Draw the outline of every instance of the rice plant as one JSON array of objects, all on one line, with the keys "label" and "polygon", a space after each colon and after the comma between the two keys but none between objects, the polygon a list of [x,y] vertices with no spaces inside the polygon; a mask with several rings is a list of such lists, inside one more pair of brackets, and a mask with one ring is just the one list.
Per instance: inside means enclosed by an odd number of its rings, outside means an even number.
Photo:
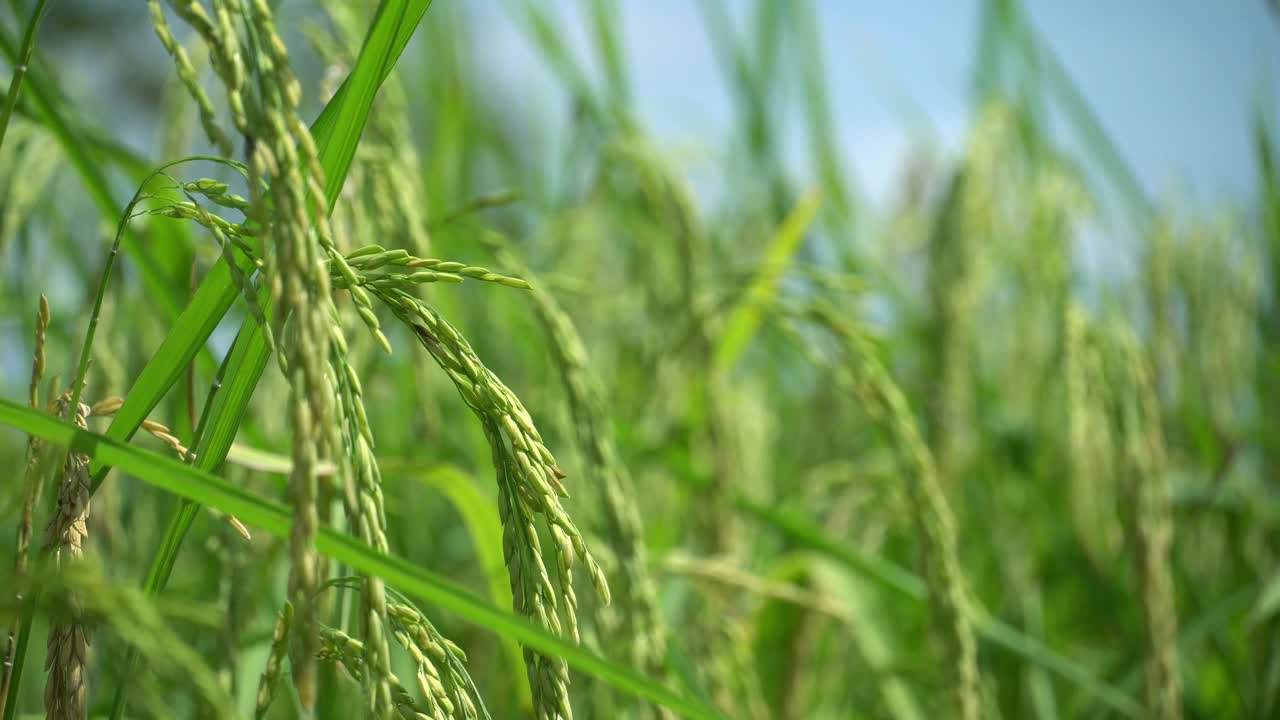
[{"label": "rice plant", "polygon": [[[646,125],[622,2],[507,0],[483,12],[455,2],[271,3],[264,0],[150,0],[114,10],[155,66],[140,69],[152,139],[89,103],[48,41],[94,34],[91,6],[34,1],[0,13],[0,53],[11,76],[0,117],[0,455],[14,470],[0,489],[0,717],[385,718],[448,720],[614,718],[1271,717],[1280,711],[1280,462],[1279,171],[1275,117],[1255,119],[1256,192],[1221,210],[1191,210],[1174,197],[1148,197],[1065,68],[1016,2],[983,2],[971,124],[953,153],[922,140],[891,198],[874,204],[841,153],[826,30],[812,1],[697,2],[697,18],[732,109],[727,129],[691,153]],[[548,123],[493,74],[488,11],[497,12],[551,83]],[[1089,234],[1106,236],[1124,270],[1081,262]]]}]

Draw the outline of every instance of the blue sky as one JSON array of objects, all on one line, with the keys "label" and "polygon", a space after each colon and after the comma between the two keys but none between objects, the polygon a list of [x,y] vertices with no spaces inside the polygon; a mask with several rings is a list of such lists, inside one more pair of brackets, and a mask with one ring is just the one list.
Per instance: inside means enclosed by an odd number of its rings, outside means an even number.
[{"label": "blue sky", "polygon": [[[1150,195],[1214,204],[1248,195],[1254,183],[1250,133],[1253,115],[1260,102],[1280,117],[1280,23],[1261,0],[1194,1],[1056,2],[1031,0],[1023,4],[1032,24],[1063,62]],[[969,92],[975,62],[979,1],[872,2],[816,0],[836,121],[846,154],[866,193],[881,200],[898,175],[911,139],[892,98],[894,93],[905,94],[927,114],[943,147],[955,149],[964,136],[972,114]],[[730,126],[733,109],[715,62],[694,0],[623,0],[626,42],[639,110],[648,127],[663,141],[696,145],[720,137]],[[526,41],[503,14],[480,8],[497,74],[517,78],[516,91],[544,97],[536,61]],[[553,4],[571,22],[580,3],[561,0]],[[750,8],[751,2],[725,0],[733,12]]]},{"label": "blue sky", "polygon": [[[1023,0],[1021,4],[1036,30],[1056,52],[1151,195],[1182,200],[1189,196],[1207,205],[1245,198],[1252,189],[1251,121],[1260,102],[1280,121],[1280,21],[1267,9],[1266,0],[1126,0],[1122,2]],[[955,149],[965,136],[972,113],[969,92],[975,57],[980,0],[857,2],[850,0],[813,0],[819,19],[836,126],[850,166],[871,199],[882,200],[899,175],[910,139],[893,95],[907,96],[927,114],[942,146]],[[639,112],[647,127],[669,148],[713,148],[732,126],[733,109],[694,0],[616,0],[623,9],[625,41]],[[535,121],[556,123],[565,109],[547,99],[561,97],[551,76],[504,8],[516,0],[438,0],[423,21],[430,24],[450,5],[468,9],[476,21],[472,52],[500,92],[511,94],[513,107],[540,107],[548,113]],[[171,69],[148,26],[129,21],[127,44],[114,32],[83,35],[57,49],[73,91],[93,107],[95,95],[126,96],[143,66],[151,88]],[[143,147],[154,137],[155,108],[151,97],[117,104],[120,113],[101,121]],[[578,11],[584,0],[539,0],[558,12],[584,59],[590,57]],[[126,0],[102,2],[103,18],[146,14]],[[755,0],[722,0],[734,15],[744,16]],[[286,3],[286,14],[314,12],[307,2]]]}]

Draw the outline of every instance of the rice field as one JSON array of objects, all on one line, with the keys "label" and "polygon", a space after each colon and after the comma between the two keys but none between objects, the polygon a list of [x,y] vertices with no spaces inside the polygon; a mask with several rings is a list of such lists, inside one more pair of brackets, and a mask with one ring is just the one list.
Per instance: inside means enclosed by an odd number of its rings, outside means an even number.
[{"label": "rice field", "polygon": [[[1254,123],[1255,190],[1232,206],[1204,211],[1146,193],[1072,78],[1015,0],[983,2],[971,127],[957,153],[922,145],[884,205],[865,199],[835,132],[824,37],[813,2],[699,0],[701,24],[733,108],[732,130],[695,152],[665,143],[639,119],[619,0],[577,2],[586,37],[574,39],[553,5],[517,0],[501,3],[557,85],[560,127],[530,120],[487,80],[483,29],[457,2],[271,3],[266,0],[153,0],[121,6],[118,21],[143,26],[167,62],[149,143],[114,136],[107,114],[66,92],[60,77],[74,71],[40,46],[45,0],[0,11],[0,66],[12,75],[0,113],[0,463],[12,469],[0,485],[0,718],[401,718],[408,720],[763,718],[1280,718],[1280,134],[1264,103]],[[1079,248],[1090,233],[1108,238],[1123,269],[1086,265]],[[798,118],[809,171],[794,172],[785,117]],[[1084,141],[1064,146],[1045,111]]]}]

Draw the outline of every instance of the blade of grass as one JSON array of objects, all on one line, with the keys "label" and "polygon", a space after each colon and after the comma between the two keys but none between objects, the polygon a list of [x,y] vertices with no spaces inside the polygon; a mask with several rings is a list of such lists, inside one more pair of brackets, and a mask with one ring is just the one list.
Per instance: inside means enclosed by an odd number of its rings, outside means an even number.
[{"label": "blade of grass", "polygon": [[[252,393],[260,379],[270,353],[262,327],[250,316],[242,327],[213,384],[196,429],[192,448],[195,453],[195,469],[211,473],[218,471],[233,441]],[[149,598],[157,596],[167,584],[185,536],[198,515],[200,504],[184,498],[172,514],[149,570],[144,589]],[[111,718],[122,718],[127,702],[129,685],[121,682],[114,693]],[[259,296],[265,320],[270,323],[271,308],[268,302],[268,292],[264,287]],[[130,666],[136,661],[132,651],[125,662]]]},{"label": "blade of grass", "polygon": [[770,240],[759,270],[746,293],[731,311],[715,351],[715,366],[722,371],[731,370],[762,323],[764,313],[774,300],[781,280],[814,219],[821,203],[821,194],[814,189],[801,197]]},{"label": "blade of grass", "polygon": [[384,0],[379,5],[362,49],[351,72],[312,126],[312,133],[318,148],[326,179],[325,191],[331,212],[342,188],[377,90],[391,72],[430,4],[431,0]]},{"label": "blade of grass", "polygon": [[611,105],[625,112],[630,106],[631,94],[621,30],[621,8],[616,0],[587,0],[586,5],[590,20],[597,58],[605,70],[606,87]]},{"label": "blade of grass", "polygon": [[[102,215],[111,218],[116,218],[118,207],[102,164],[89,152],[90,144],[74,130],[56,103],[56,94],[47,87],[43,75],[34,71],[27,74],[28,93],[37,115],[58,140]],[[152,249],[145,248],[136,232],[128,232],[123,239],[123,245],[138,268],[150,296],[170,319],[179,316],[179,298],[186,298],[185,282],[167,275],[156,259],[165,256],[164,244]],[[0,27],[0,49],[10,61],[17,63],[18,54],[11,39]]]},{"label": "blade of grass", "polygon": [[24,32],[21,50],[15,64],[12,78],[3,109],[0,113],[0,146],[2,146],[9,122],[17,103],[35,44],[35,37],[39,24],[43,17],[46,6],[46,0],[37,0],[36,5],[28,19]]},{"label": "blade of grass", "polygon": [[834,233],[847,232],[853,219],[853,201],[848,188],[848,175],[843,163],[843,154],[834,125],[828,91],[829,85],[823,57],[823,42],[814,2],[806,0],[791,5],[792,27],[800,53],[800,63],[804,92],[804,112],[807,123],[812,162],[818,169],[824,196],[829,199],[828,226]]},{"label": "blade of grass", "polygon": [[[690,718],[717,718],[715,711],[679,695],[646,676],[545,631],[522,618],[483,601],[456,584],[394,556],[383,555],[355,539],[325,528],[317,535],[316,550],[363,573],[381,578],[406,593],[449,611],[474,624],[542,652],[563,657],[569,664],[622,690],[663,705]],[[291,527],[291,512],[282,504],[262,499],[213,475],[167,457],[80,428],[8,400],[0,398],[0,422],[45,440],[65,446],[117,468],[190,502],[215,508],[282,539],[287,537]]]},{"label": "blade of grass", "polygon": [[1147,224],[1154,215],[1154,207],[1132,168],[1123,156],[1058,56],[1030,23],[1017,0],[1007,0],[1001,3],[1001,10],[1007,14],[1007,25],[1026,64],[1036,64],[1042,68],[1047,86],[1058,98],[1062,110],[1122,197],[1139,225]]}]

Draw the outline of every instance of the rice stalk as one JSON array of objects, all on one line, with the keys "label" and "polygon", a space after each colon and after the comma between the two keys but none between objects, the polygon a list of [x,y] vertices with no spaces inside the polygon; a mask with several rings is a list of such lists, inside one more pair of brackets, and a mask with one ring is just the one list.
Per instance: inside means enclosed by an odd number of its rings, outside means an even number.
[{"label": "rice stalk", "polygon": [[[1042,412],[1041,398],[1051,395],[1061,382],[1068,309],[1071,303],[1073,235],[1078,218],[1087,217],[1092,205],[1080,178],[1070,168],[1053,159],[1045,159],[1026,172],[1030,186],[1029,208],[1011,214],[1002,249],[1012,266],[1008,282],[1013,291],[1008,301],[997,297],[1006,288],[993,284],[986,293],[987,306],[979,312],[1012,312],[1013,319],[1002,345],[987,349],[987,374],[996,354],[1005,355],[1007,392],[1006,411],[1013,421],[1046,435],[1056,435],[1059,428],[1055,416]],[[992,275],[999,271],[994,262],[987,262]]]},{"label": "rice stalk", "polygon": [[[314,217],[315,236],[329,262],[347,282],[356,312],[383,349],[390,352],[389,344],[381,332],[368,295],[355,284],[353,272],[335,246],[329,224],[324,189],[325,181],[316,146],[309,130],[298,114],[301,89],[290,68],[287,49],[275,30],[273,14],[264,0],[253,0],[251,16],[255,30],[262,44],[257,57],[261,71],[274,80],[275,87],[262,86],[265,122],[270,131],[266,138],[274,138],[275,142],[255,142],[255,157],[259,158],[258,177],[271,177],[270,186],[277,192],[275,211],[278,227],[281,219],[294,225],[302,237],[312,225],[307,218]],[[310,274],[318,276],[314,269],[308,268]]]},{"label": "rice stalk", "polygon": [[[564,477],[520,400],[482,363],[464,337],[435,310],[403,289],[374,286],[370,288],[414,334],[452,381],[468,407],[480,421],[491,448],[499,489],[499,511],[504,529],[504,552],[509,572],[515,609],[554,634],[567,633],[576,643],[579,639],[576,596],[572,584],[572,568],[575,558],[583,563],[602,603],[609,604],[609,588],[603,573],[585,543],[581,534],[558,500],[568,495],[561,481]],[[525,649],[525,657],[538,720],[572,719],[568,693],[568,670],[564,660]],[[547,569],[535,521],[540,515],[554,542],[556,578],[554,584]]]},{"label": "rice stalk", "polygon": [[964,165],[953,173],[928,243],[928,287],[931,316],[932,377],[925,431],[938,476],[945,488],[955,484],[968,465],[976,447],[973,427],[974,409],[976,317],[982,292],[984,256],[990,255],[999,240],[1000,197],[995,193],[1009,164],[1006,149],[1011,136],[1009,111],[999,104],[985,108],[966,154]]},{"label": "rice stalk", "polygon": [[[692,540],[700,553],[718,557],[735,555],[748,545],[743,539],[744,528],[732,508],[735,493],[754,490],[760,477],[744,459],[749,453],[744,416],[734,401],[733,382],[726,367],[717,362],[717,344],[730,345],[721,321],[708,309],[704,294],[717,267],[710,238],[699,212],[694,193],[688,183],[668,166],[642,134],[633,131],[607,147],[604,158],[616,172],[625,171],[640,197],[632,200],[644,208],[656,231],[652,243],[668,243],[673,251],[665,256],[645,244],[642,256],[634,259],[657,308],[652,323],[659,328],[669,325],[673,314],[683,323],[679,381],[685,384],[685,393],[667,393],[685,415],[680,420],[688,425],[708,469],[692,517]],[[739,715],[752,713],[763,706],[757,673],[744,671],[736,665],[732,634],[721,626],[736,623],[734,603],[717,603],[713,598],[700,598],[692,614],[691,643],[705,660],[698,669],[710,695],[722,710]],[[805,225],[804,215],[816,207],[815,195],[797,205],[795,226]],[[786,233],[780,231],[778,249],[788,244]],[[732,347],[722,357],[732,356]]]},{"label": "rice stalk", "polygon": [[[389,554],[380,472],[373,454],[373,439],[364,404],[359,379],[348,359],[348,349],[335,317],[331,327],[331,367],[339,419],[342,425],[343,456],[351,466],[342,476],[351,478],[354,487],[343,492],[347,515],[357,537],[380,552]],[[380,578],[365,576],[362,580],[360,627],[364,651],[363,666],[373,671],[361,673],[366,705],[372,717],[385,719],[392,711],[391,661],[389,647],[384,628],[387,621],[387,602],[384,584]]]},{"label": "rice stalk", "polygon": [[[711,247],[691,189],[683,179],[670,170],[642,136],[632,134],[610,148],[607,157],[633,173],[644,202],[656,219],[660,229],[674,245],[676,260],[673,270],[676,274],[674,305],[684,314],[691,334],[686,353],[690,363],[689,382],[698,397],[690,424],[702,428],[702,442],[711,467],[707,496],[703,501],[709,510],[701,515],[698,532],[707,554],[720,556],[742,546],[738,540],[741,529],[729,509],[733,485],[741,481],[742,467],[739,461],[737,429],[728,396],[730,383],[727,373],[715,365],[715,340],[719,330],[704,307],[700,294],[706,286],[705,274],[711,262]],[[645,273],[644,277],[659,280],[662,287],[673,285],[663,273]],[[641,263],[653,263],[655,258],[644,258]]]},{"label": "rice stalk", "polygon": [[[33,510],[39,503],[44,483],[45,443],[34,436],[29,436],[27,441],[23,483],[24,495],[22,515],[18,529],[15,553],[14,582],[19,582],[26,576],[33,521]],[[34,410],[38,405],[38,386],[44,374],[46,358],[45,354],[46,334],[50,319],[50,312],[47,299],[42,293],[35,319],[33,360],[28,395],[28,405]],[[0,716],[4,711],[4,705],[8,699],[21,619],[15,617],[9,627],[3,663],[0,667]]]},{"label": "rice stalk", "polygon": [[37,0],[25,25],[22,44],[17,61],[14,63],[13,74],[9,88],[5,98],[3,109],[0,109],[0,147],[2,147],[10,121],[17,104],[35,45],[36,33],[46,9],[46,0]]},{"label": "rice stalk", "polygon": [[[45,667],[47,678],[44,695],[44,704],[48,717],[58,720],[81,720],[87,717],[87,684],[86,669],[89,641],[87,627],[80,622],[81,611],[76,597],[71,597],[70,618],[55,622],[49,629]],[[82,560],[84,542],[88,535],[89,489],[88,456],[70,450],[61,473],[56,507],[46,531],[45,552],[59,569]],[[80,402],[75,411],[75,424],[86,429],[90,407]],[[71,402],[72,393],[69,389],[60,400],[59,415],[65,412],[64,407]]]},{"label": "rice stalk", "polygon": [[1067,311],[1064,363],[1067,414],[1068,456],[1072,518],[1082,545],[1098,567],[1107,568],[1121,548],[1123,530],[1117,510],[1120,504],[1117,495],[1117,438],[1110,421],[1108,390],[1103,357],[1096,343],[1082,309],[1073,304]]},{"label": "rice stalk", "polygon": [[948,680],[948,705],[954,717],[975,720],[980,716],[979,674],[977,663],[977,649],[962,569],[959,561],[955,520],[939,483],[933,459],[919,432],[905,397],[879,359],[867,338],[835,309],[823,302],[816,302],[808,309],[807,316],[834,335],[842,343],[847,363],[838,370],[862,400],[871,416],[882,424],[904,473],[911,512],[923,549],[926,581],[935,630],[944,647]]},{"label": "rice stalk", "polygon": [[471,720],[488,716],[470,678],[462,667],[466,657],[462,650],[442,636],[416,607],[403,599],[389,605],[389,616],[394,626],[393,634],[398,644],[408,653],[414,664],[416,684],[432,717]]},{"label": "rice stalk", "polygon": [[[373,441],[361,395],[359,379],[347,358],[346,343],[338,326],[336,309],[325,299],[330,321],[330,391],[338,400],[335,420],[341,429],[343,460],[340,475],[352,482],[343,492],[344,504],[355,532],[373,547],[388,552],[379,475],[372,453]],[[436,281],[458,282],[470,278],[527,288],[522,280],[501,276],[480,267],[413,256],[402,250],[388,251],[379,246],[365,246],[342,260],[351,269],[354,285],[343,277],[336,261],[327,264],[338,287],[412,287],[423,282]],[[371,684],[365,692],[373,716],[384,717],[392,710],[390,688],[384,679],[390,676],[390,657],[383,627],[386,622],[385,591],[380,580],[367,577],[362,601],[364,608],[361,621],[362,647],[371,654],[364,665],[376,671],[360,675]],[[211,179],[180,184],[191,200],[184,203],[171,203],[153,212],[194,220],[211,231],[227,253],[229,245],[224,238],[233,238],[242,233],[245,226],[226,221],[197,203],[193,195],[199,194],[224,207],[246,211],[248,202],[228,192],[226,184]],[[242,290],[248,296],[256,295],[256,289],[246,284]],[[329,464],[327,460],[317,459],[317,475],[322,466]],[[391,268],[409,270],[408,274],[387,272]],[[260,315],[255,298],[249,308]],[[290,463],[290,473],[297,473],[297,464]],[[252,249],[241,245],[240,249],[252,254]]]},{"label": "rice stalk", "polygon": [[[291,629],[291,663],[301,705],[308,714],[314,710],[317,694],[315,657],[319,649],[315,598],[320,586],[320,561],[312,541],[319,524],[319,479],[315,468],[320,460],[331,458],[341,449],[332,394],[327,375],[331,330],[329,277],[320,250],[329,236],[321,166],[311,134],[297,114],[302,91],[290,68],[287,50],[276,31],[272,10],[263,0],[255,0],[249,8],[249,22],[258,43],[254,60],[259,68],[260,116],[255,118],[255,139],[250,159],[251,215],[264,225],[267,238],[265,272],[279,320],[288,323],[291,333],[276,356],[290,387],[289,416],[292,433],[292,467],[288,493],[294,516],[290,539],[289,596],[295,615]],[[261,189],[265,185],[275,191],[270,205]]]},{"label": "rice stalk", "polygon": [[1182,716],[1182,693],[1178,657],[1178,625],[1170,555],[1174,530],[1167,478],[1167,456],[1152,376],[1148,363],[1131,331],[1126,328],[1116,332],[1113,378],[1116,387],[1125,389],[1116,409],[1123,439],[1120,461],[1124,474],[1130,526],[1135,547],[1135,562],[1146,633],[1145,686],[1146,709],[1149,717],[1161,720],[1179,720]]},{"label": "rice stalk", "polygon": [[[320,631],[320,646],[318,658],[324,660],[338,663],[354,680],[363,681],[365,673],[364,660],[367,654],[362,642],[335,628],[322,627]],[[404,720],[443,720],[446,716],[441,714],[424,712],[413,697],[394,675],[388,679],[394,699],[394,709],[397,715]]]},{"label": "rice stalk", "polygon": [[275,696],[284,668],[284,661],[288,653],[288,641],[293,614],[293,605],[286,601],[278,615],[267,660],[260,676],[255,703],[255,719],[261,720],[265,717]]},{"label": "rice stalk", "polygon": [[[201,123],[207,137],[218,149],[223,156],[230,156],[232,152],[231,142],[225,131],[220,127],[210,99],[202,85],[187,51],[174,37],[168,23],[160,0],[147,0],[154,31],[165,49],[173,59],[179,76],[191,97],[195,102],[199,110]],[[181,3],[170,3],[177,9]]]},{"label": "rice stalk", "polygon": [[1230,445],[1241,432],[1243,417],[1240,408],[1252,386],[1246,380],[1254,375],[1256,330],[1260,315],[1261,259],[1253,248],[1238,241],[1242,230],[1227,221],[1216,224],[1201,224],[1191,228],[1175,251],[1179,295],[1187,317],[1186,345],[1193,356],[1187,364],[1201,397],[1192,399],[1203,404],[1222,445]]},{"label": "rice stalk", "polygon": [[[621,655],[633,666],[655,675],[663,674],[666,651],[666,628],[657,607],[656,591],[648,569],[647,553],[633,483],[617,451],[598,380],[592,372],[585,347],[570,317],[551,295],[536,285],[530,290],[535,312],[546,332],[570,409],[579,448],[585,458],[587,475],[599,489],[599,505],[603,513],[604,543],[616,561],[613,586],[614,607],[621,620],[606,639],[609,646],[622,646]],[[515,267],[528,279],[531,272],[518,263],[497,235],[486,235],[486,242],[504,266]]]}]

